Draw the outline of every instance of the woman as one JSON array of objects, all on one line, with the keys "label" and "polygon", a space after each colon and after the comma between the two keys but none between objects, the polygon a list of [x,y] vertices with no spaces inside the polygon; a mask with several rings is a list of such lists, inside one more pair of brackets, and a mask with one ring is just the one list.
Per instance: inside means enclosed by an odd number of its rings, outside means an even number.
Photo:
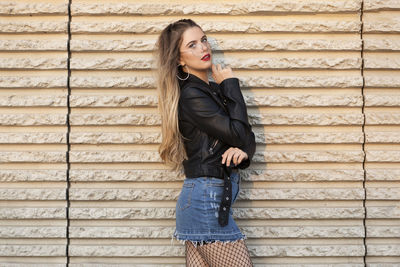
[{"label": "woman", "polygon": [[[182,170],[182,164],[186,177],[176,204],[176,230],[172,236],[185,243],[187,266],[253,266],[245,242],[246,236],[241,232],[233,219],[231,206],[235,201],[239,191],[240,179],[238,169],[248,168],[255,151],[255,137],[247,118],[247,109],[239,85],[238,79],[234,77],[231,68],[222,68],[211,63],[212,52],[206,36],[199,25],[189,19],[182,19],[167,26],[161,33],[157,41],[155,52],[158,97],[158,105],[161,116],[162,140],[159,149],[160,158],[175,170]],[[211,68],[214,81],[208,81],[208,72]]]}]

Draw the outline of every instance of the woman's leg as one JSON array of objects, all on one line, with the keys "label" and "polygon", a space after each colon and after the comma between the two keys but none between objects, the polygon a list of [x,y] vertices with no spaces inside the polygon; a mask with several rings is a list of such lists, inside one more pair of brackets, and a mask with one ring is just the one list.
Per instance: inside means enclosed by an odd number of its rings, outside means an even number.
[{"label": "woman's leg", "polygon": [[185,243],[186,251],[186,266],[189,267],[209,267],[209,266],[198,251],[196,247],[190,241],[186,241]]},{"label": "woman's leg", "polygon": [[253,265],[246,245],[243,239],[236,242],[232,242],[226,243],[217,242],[203,245],[197,247],[197,249],[201,255],[206,261],[210,266],[227,267],[252,267]]}]

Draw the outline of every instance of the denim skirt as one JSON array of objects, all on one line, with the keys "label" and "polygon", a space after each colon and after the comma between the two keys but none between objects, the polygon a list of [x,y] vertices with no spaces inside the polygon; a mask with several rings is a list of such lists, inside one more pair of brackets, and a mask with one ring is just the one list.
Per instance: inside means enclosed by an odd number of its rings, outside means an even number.
[{"label": "denim skirt", "polygon": [[236,199],[240,189],[241,178],[237,169],[231,172],[232,196],[228,225],[221,227],[218,222],[218,212],[224,188],[224,180],[216,177],[199,177],[193,178],[185,177],[183,185],[176,204],[176,227],[171,240],[175,238],[182,243],[187,240],[191,241],[195,246],[206,243],[219,242],[225,243],[248,238],[240,231],[232,216],[233,215],[232,206]]}]

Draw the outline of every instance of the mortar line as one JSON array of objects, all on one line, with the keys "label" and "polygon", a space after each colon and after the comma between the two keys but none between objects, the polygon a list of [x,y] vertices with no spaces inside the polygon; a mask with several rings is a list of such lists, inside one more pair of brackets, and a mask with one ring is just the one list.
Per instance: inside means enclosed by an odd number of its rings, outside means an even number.
[{"label": "mortar line", "polygon": [[367,196],[366,187],[366,171],[365,166],[366,158],[365,145],[366,141],[365,126],[365,120],[366,122],[365,113],[365,97],[364,90],[365,86],[364,67],[364,51],[363,28],[363,7],[364,1],[362,0],[361,3],[360,18],[361,26],[360,30],[361,48],[361,69],[362,85],[361,89],[362,101],[362,112],[363,118],[362,129],[363,137],[362,150],[364,155],[363,158],[362,169],[363,167],[363,187],[364,195],[363,202],[364,216],[363,220],[364,234],[363,241],[364,251],[363,260],[364,266],[366,266],[367,250],[367,242],[366,244],[367,232],[366,221],[367,215],[366,200]]},{"label": "mortar line", "polygon": [[71,89],[70,84],[71,70],[70,66],[71,52],[70,48],[71,32],[71,26],[70,28],[71,20],[71,0],[69,0],[68,5],[68,23],[67,29],[68,33],[67,48],[67,55],[68,53],[67,60],[67,87],[68,91],[67,100],[67,121],[66,119],[67,127],[67,133],[66,140],[67,144],[66,161],[67,165],[66,182],[67,187],[66,190],[66,202],[67,200],[66,215],[67,222],[66,229],[66,267],[68,267],[70,262],[69,252],[70,240],[69,234],[70,222],[69,214],[70,206],[69,194],[70,184],[70,158],[69,156],[71,147],[70,144],[70,129],[71,131],[70,122],[70,116],[71,112],[70,103]]}]

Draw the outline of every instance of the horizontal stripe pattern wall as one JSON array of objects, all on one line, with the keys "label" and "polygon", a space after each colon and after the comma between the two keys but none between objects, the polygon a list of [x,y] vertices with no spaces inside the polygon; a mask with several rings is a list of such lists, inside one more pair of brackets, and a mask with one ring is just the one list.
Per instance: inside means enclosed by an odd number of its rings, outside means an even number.
[{"label": "horizontal stripe pattern wall", "polygon": [[257,141],[257,150],[250,168],[241,171],[241,190],[233,209],[235,219],[247,238],[246,242],[255,266],[372,267],[400,267],[400,99],[399,58],[400,4],[399,0],[318,0],[306,1],[284,0],[256,1],[164,1],[20,0],[0,2],[0,182],[0,266],[108,267],[115,266],[185,266],[185,246],[171,238],[175,225],[175,205],[185,176],[171,171],[162,163],[157,151],[161,136],[152,54],[155,42],[162,29],[172,22],[182,18],[191,18],[203,28],[212,45],[214,62],[230,66],[239,79]]},{"label": "horizontal stripe pattern wall", "polygon": [[0,1],[0,8],[0,190],[0,266],[65,266],[67,245],[67,126],[67,105],[68,93],[67,86],[68,76],[67,72],[68,50],[68,5],[66,1],[55,0],[46,2],[34,1]]},{"label": "horizontal stripe pattern wall", "polygon": [[364,144],[365,156],[366,218],[366,238],[367,260],[368,266],[372,267],[389,266],[400,266],[400,146],[399,142],[400,136],[400,94],[399,63],[400,55],[399,51],[400,13],[400,1],[366,1],[364,5],[362,38],[364,43],[364,50],[363,55],[364,61],[363,74],[365,81],[364,86],[365,146]]}]

